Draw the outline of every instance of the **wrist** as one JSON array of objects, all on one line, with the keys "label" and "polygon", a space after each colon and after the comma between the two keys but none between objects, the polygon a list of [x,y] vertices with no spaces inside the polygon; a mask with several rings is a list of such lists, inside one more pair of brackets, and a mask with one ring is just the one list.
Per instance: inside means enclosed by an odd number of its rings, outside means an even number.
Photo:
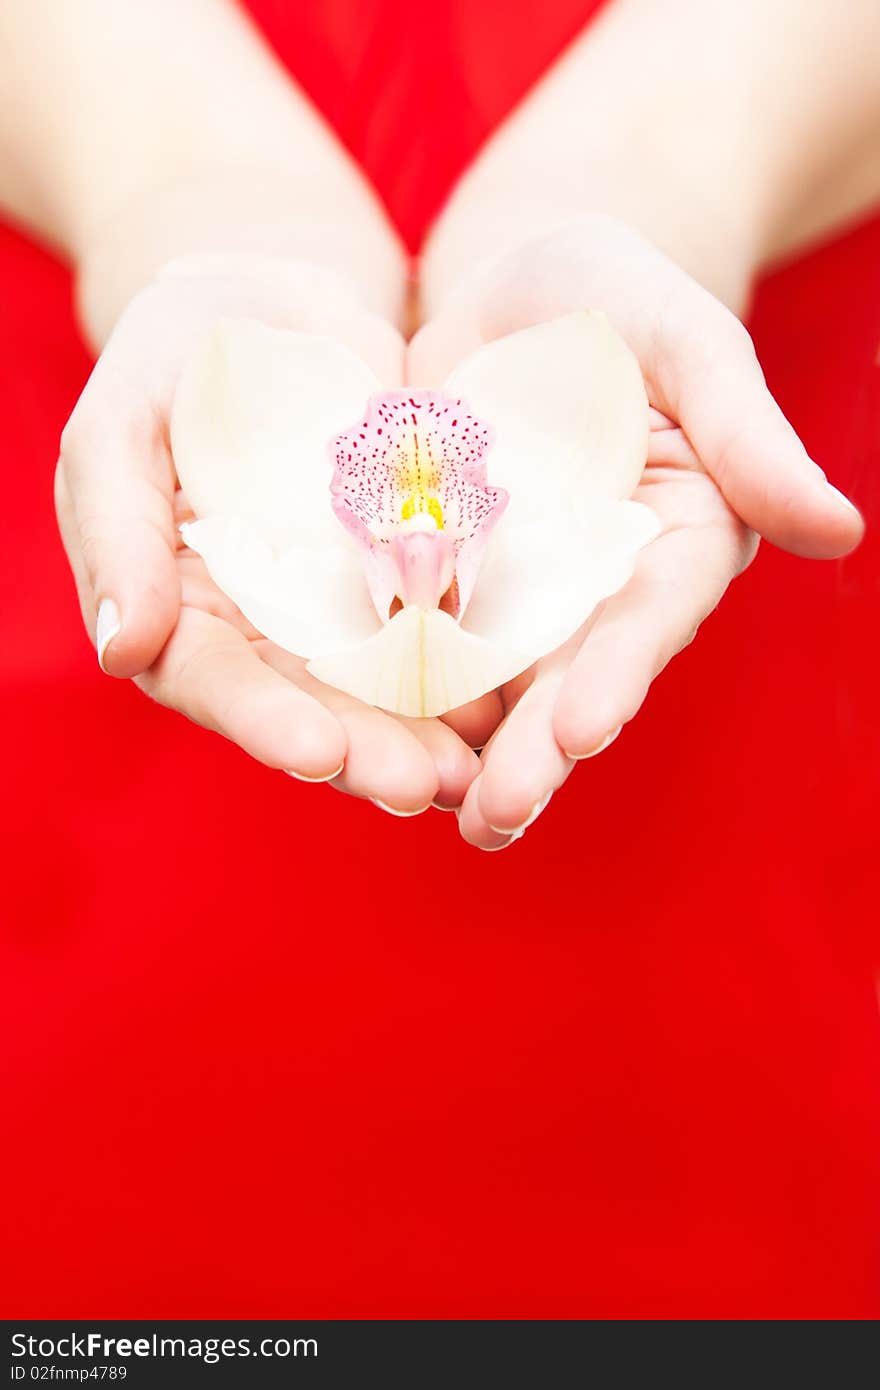
[{"label": "wrist", "polygon": [[353,306],[399,324],[404,310],[408,261],[380,207],[359,186],[326,189],[319,198],[292,179],[224,169],[192,177],[159,190],[147,190],[133,198],[85,237],[76,257],[76,299],[81,326],[90,344],[99,351],[125,305],[169,263],[189,261],[189,272],[196,272],[199,259],[248,261],[252,274],[258,260],[306,262],[327,274],[338,296],[349,296]]},{"label": "wrist", "polygon": [[[473,266],[516,251],[555,230],[587,218],[609,218],[633,227],[737,313],[744,310],[752,281],[766,257],[778,216],[777,195],[751,157],[750,145],[734,119],[720,121],[711,136],[694,131],[691,115],[670,110],[661,116],[646,109],[643,97],[615,110],[612,92],[594,87],[598,108],[608,119],[595,120],[585,112],[576,123],[567,93],[559,86],[559,109],[552,112],[526,109],[496,138],[461,182],[430,233],[423,258],[423,305],[432,315],[469,275]],[[646,144],[644,131],[652,130],[651,145]]]},{"label": "wrist", "polygon": [[613,180],[601,185],[597,178],[590,197],[578,201],[548,196],[543,202],[535,198],[528,207],[496,191],[489,197],[476,196],[451,204],[433,230],[423,256],[421,280],[422,317],[435,317],[453,299],[469,294],[475,286],[492,279],[495,267],[540,245],[570,244],[578,229],[613,223],[631,228],[650,241],[735,312],[742,315],[748,303],[751,286],[762,260],[760,235],[739,215],[726,217],[723,207],[712,208],[708,189],[702,189],[703,205],[698,212],[692,202],[690,218],[682,219],[675,212],[677,197],[668,186],[663,197],[653,203],[643,182],[635,178],[628,184],[619,163]]},{"label": "wrist", "polygon": [[850,0],[841,7],[787,0],[768,6],[760,0],[725,6],[700,0],[618,0],[608,5],[495,135],[453,195],[430,238],[424,260],[425,306],[433,313],[471,263],[528,240],[558,223],[586,214],[605,213],[633,226],[740,313],[755,271],[796,245],[812,207],[821,202],[828,218],[880,189],[878,169],[867,166],[855,192],[846,180],[838,197],[829,199],[829,182],[862,146],[875,149],[879,102],[869,71],[880,30],[875,0]]}]

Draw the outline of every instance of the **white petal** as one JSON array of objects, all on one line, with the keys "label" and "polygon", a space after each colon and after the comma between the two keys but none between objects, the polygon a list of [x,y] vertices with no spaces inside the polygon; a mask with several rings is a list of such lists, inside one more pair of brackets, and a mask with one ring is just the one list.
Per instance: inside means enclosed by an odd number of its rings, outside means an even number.
[{"label": "white petal", "polygon": [[600,312],[579,312],[508,335],[478,349],[454,370],[443,388],[493,428],[495,438],[486,458],[489,482],[507,489],[511,499],[504,525],[526,518],[554,515],[590,498],[626,499],[632,495],[646,462],[648,438],[648,402],[640,368],[633,354]]},{"label": "white petal", "polygon": [[262,634],[286,650],[305,657],[334,651],[341,646],[359,644],[374,634],[380,625],[365,582],[360,552],[346,537],[338,523],[336,544],[293,544],[277,553],[256,529],[238,519],[215,517],[183,525],[181,529],[185,542],[204,558],[211,577]]},{"label": "white petal", "polygon": [[463,628],[493,643],[522,653],[524,668],[568,639],[582,624],[600,601],[620,589],[631,577],[639,550],[659,534],[660,524],[651,509],[634,502],[594,503],[589,517],[576,514],[509,525],[504,517],[491,537],[473,596],[463,619]]},{"label": "white petal", "polygon": [[448,614],[438,610],[426,611],[407,606],[370,640],[358,647],[344,650],[311,661],[307,670],[317,678],[372,705],[407,716],[420,717],[436,716],[466,703],[509,680],[528,664],[519,656],[464,632]]},{"label": "white petal", "polygon": [[297,535],[332,537],[340,528],[331,510],[329,488],[332,471],[328,447],[334,436],[352,425],[364,410],[368,397],[381,388],[376,376],[353,352],[331,338],[271,328],[250,319],[222,319],[187,362],[176,390],[171,419],[172,454],[184,492],[198,517],[236,516],[253,523],[277,546]]}]

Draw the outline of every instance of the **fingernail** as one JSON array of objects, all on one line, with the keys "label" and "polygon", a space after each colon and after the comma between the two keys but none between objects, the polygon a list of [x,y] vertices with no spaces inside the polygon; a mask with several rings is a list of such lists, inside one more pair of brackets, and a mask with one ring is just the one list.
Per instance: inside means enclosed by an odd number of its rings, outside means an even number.
[{"label": "fingernail", "polygon": [[518,838],[541,815],[548,805],[553,795],[553,788],[542,799],[536,802],[526,820],[518,826],[510,828],[503,828],[492,825],[491,827],[496,833],[511,836]]},{"label": "fingernail", "polygon": [[511,835],[505,843],[494,847],[483,847],[483,853],[493,853],[508,849],[514,843],[523,837],[525,829],[524,826]]},{"label": "fingernail", "polygon": [[826,482],[826,489],[834,496],[836,500],[844,504],[851,511],[859,516],[861,515],[857,507],[851,502],[849,498],[831,483]]},{"label": "fingernail", "polygon": [[96,641],[98,661],[102,670],[106,671],[104,664],[104,656],[109,643],[120,633],[122,624],[118,608],[114,600],[107,598],[101,601],[98,609],[96,631]]},{"label": "fingernail", "polygon": [[445,806],[435,801],[431,801],[431,807],[443,812],[457,812],[459,808],[456,806]]},{"label": "fingernail", "polygon": [[596,756],[607,749],[616,739],[622,731],[622,724],[608,734],[597,747],[583,754],[568,754],[576,761],[585,760]]},{"label": "fingernail", "polygon": [[423,814],[429,808],[426,806],[412,811],[402,810],[389,805],[376,798],[370,798],[373,804],[390,815],[400,818],[409,818]]},{"label": "fingernail", "polygon": [[335,771],[325,775],[313,777],[306,776],[291,769],[283,769],[289,776],[304,783],[315,784],[328,782],[339,776],[343,770],[344,766],[344,760]]}]

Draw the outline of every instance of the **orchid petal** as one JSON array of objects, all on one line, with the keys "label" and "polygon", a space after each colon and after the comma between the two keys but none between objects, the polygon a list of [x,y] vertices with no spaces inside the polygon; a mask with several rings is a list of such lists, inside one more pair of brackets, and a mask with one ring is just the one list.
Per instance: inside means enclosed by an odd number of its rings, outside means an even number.
[{"label": "orchid petal", "polygon": [[232,516],[253,523],[266,539],[279,547],[295,537],[334,541],[340,532],[329,505],[328,489],[332,472],[328,458],[328,442],[358,417],[367,398],[379,388],[378,378],[353,352],[331,338],[287,330],[276,330],[249,319],[221,320],[185,365],[176,391],[171,418],[171,444],[177,472],[188,501],[198,517]]},{"label": "orchid petal", "polygon": [[236,519],[215,517],[186,524],[180,529],[186,544],[203,557],[212,578],[263,635],[284,649],[304,657],[320,655],[343,646],[361,644],[380,627],[364,578],[360,555],[344,538],[335,546],[293,544],[276,553],[256,529]]},{"label": "orchid petal", "polygon": [[600,601],[618,591],[632,575],[639,550],[660,534],[660,523],[652,511],[638,502],[595,502],[583,516],[561,516],[499,527],[489,544],[472,601],[463,622],[464,629],[490,642],[521,653],[523,669],[567,640],[579,628]]},{"label": "orchid petal", "polygon": [[366,643],[310,661],[308,669],[313,676],[370,704],[410,717],[432,717],[467,703],[512,678],[523,666],[522,657],[465,632],[454,619],[442,611],[405,607]]},{"label": "orchid petal", "polygon": [[494,443],[489,460],[491,479],[509,492],[511,500],[504,527],[521,520],[558,515],[591,498],[630,498],[641,476],[648,450],[648,403],[639,365],[630,350],[600,312],[580,312],[524,329],[480,347],[453,370],[443,388],[446,393],[461,397],[470,410],[493,425]]}]

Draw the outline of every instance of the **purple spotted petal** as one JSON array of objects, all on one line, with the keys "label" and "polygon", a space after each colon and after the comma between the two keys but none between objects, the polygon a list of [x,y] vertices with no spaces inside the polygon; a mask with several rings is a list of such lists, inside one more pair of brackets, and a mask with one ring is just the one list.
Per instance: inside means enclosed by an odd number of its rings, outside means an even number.
[{"label": "purple spotted petal", "polygon": [[[488,486],[484,457],[493,440],[490,427],[469,413],[460,401],[431,390],[394,391],[370,397],[362,420],[334,440],[330,447],[335,469],[331,485],[332,507],[340,522],[371,553],[365,570],[379,615],[387,620],[389,587],[406,602],[402,579],[396,586],[391,576],[397,572],[391,542],[416,530],[435,537],[437,546],[452,556],[455,582],[447,592],[447,603],[457,618],[464,611],[473,589],[483,549],[491,529],[507,505],[508,495],[502,488]],[[448,567],[433,561],[430,572],[445,575]],[[419,583],[423,603],[426,588]],[[419,542],[419,551],[431,549]]]}]

